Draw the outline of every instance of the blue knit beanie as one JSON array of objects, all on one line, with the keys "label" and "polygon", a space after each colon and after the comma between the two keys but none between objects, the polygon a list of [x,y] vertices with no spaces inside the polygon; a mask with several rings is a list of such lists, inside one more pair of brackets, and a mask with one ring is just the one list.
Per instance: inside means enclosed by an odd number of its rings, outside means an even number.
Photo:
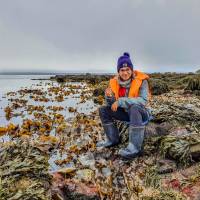
[{"label": "blue knit beanie", "polygon": [[129,53],[125,52],[124,53],[124,54],[118,58],[117,67],[118,73],[120,69],[124,67],[128,67],[132,69],[133,71],[133,65],[131,60],[130,57]]}]

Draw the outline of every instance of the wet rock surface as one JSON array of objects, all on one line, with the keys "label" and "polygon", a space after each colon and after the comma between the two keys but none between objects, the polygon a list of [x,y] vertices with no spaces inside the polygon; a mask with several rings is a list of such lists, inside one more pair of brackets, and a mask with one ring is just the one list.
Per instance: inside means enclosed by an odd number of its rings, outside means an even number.
[{"label": "wet rock surface", "polygon": [[57,173],[54,173],[53,176],[52,195],[52,199],[54,200],[61,199],[66,200],[71,199],[84,200],[100,200],[97,189],[93,184],[86,184],[77,180],[73,180],[69,178],[67,178]]},{"label": "wet rock surface", "polygon": [[[0,197],[12,198],[19,199],[33,199],[33,193],[35,199],[51,199],[55,200],[76,199],[155,199],[198,199],[200,182],[199,164],[200,146],[199,136],[200,132],[200,99],[194,94],[185,94],[184,89],[174,90],[170,87],[170,91],[152,97],[149,103],[154,118],[146,127],[143,154],[139,157],[130,161],[124,161],[118,155],[119,149],[127,145],[128,139],[127,124],[117,121],[115,122],[120,132],[121,143],[117,146],[107,149],[97,148],[96,143],[105,138],[98,114],[97,107],[104,102],[102,91],[94,90],[106,86],[109,76],[101,76],[96,80],[94,76],[89,80],[84,76],[71,76],[69,81],[84,81],[77,85],[69,84],[68,79],[58,85],[46,84],[47,90],[41,90],[28,88],[18,91],[12,91],[6,96],[12,100],[5,111],[9,123],[4,126],[0,127],[0,134],[3,138],[0,151],[1,163],[0,171],[1,175],[0,190]],[[102,100],[96,104],[96,109],[86,114],[82,113],[76,106],[60,105],[66,98],[75,98],[79,93],[80,103],[89,108],[85,103],[93,98],[93,91]],[[186,75],[178,75],[174,78],[172,74],[154,74],[156,79],[160,77],[165,81],[171,78],[174,82],[180,76],[184,79]],[[10,122],[19,111],[26,116],[22,123],[16,124]],[[30,95],[32,100],[39,103],[35,106],[25,99],[26,95]],[[70,118],[66,118],[64,111],[74,115]],[[46,105],[47,102],[54,102],[53,105]],[[13,143],[19,140],[21,145]],[[13,190],[13,184],[17,186]]]},{"label": "wet rock surface", "polygon": [[48,156],[43,152],[42,152],[27,141],[18,140],[14,142],[8,142],[1,145],[0,150],[0,200],[17,199],[32,199],[51,200],[51,189],[50,191],[52,177],[48,171]]}]

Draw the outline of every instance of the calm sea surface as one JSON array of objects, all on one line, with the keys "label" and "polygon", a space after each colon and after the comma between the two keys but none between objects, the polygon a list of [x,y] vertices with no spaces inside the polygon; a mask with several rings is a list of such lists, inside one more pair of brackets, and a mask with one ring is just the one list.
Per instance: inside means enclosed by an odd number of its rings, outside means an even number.
[{"label": "calm sea surface", "polygon": [[[18,117],[14,117],[10,119],[12,120],[7,121],[5,117],[4,107],[5,109],[5,107],[11,104],[11,102],[7,100],[10,98],[21,98],[18,93],[14,96],[10,96],[6,94],[9,92],[16,92],[22,89],[39,89],[43,91],[47,91],[47,88],[52,87],[58,87],[59,85],[57,82],[49,80],[30,80],[33,79],[47,79],[51,76],[49,75],[16,75],[12,76],[8,75],[0,75],[0,126],[5,125],[6,125],[11,122],[19,124],[22,122],[23,118],[26,118],[26,112],[22,113],[25,115]],[[68,112],[68,107],[72,107],[77,108],[78,113],[79,112],[88,114],[89,113],[96,109],[96,108],[92,100],[89,100],[84,103],[80,103],[80,95],[81,91],[80,90],[78,94],[70,95],[64,98],[64,101],[60,102],[53,101],[45,102],[37,102],[29,98],[29,94],[28,96],[27,94],[22,98],[28,100],[28,105],[43,105],[46,107],[54,105],[55,106],[61,106],[65,108],[64,110],[59,113],[63,114],[66,118],[73,117],[75,113],[72,113]],[[83,85],[83,83],[73,83],[75,82],[69,84],[78,85]],[[17,112],[21,112],[25,108],[19,108],[21,109],[17,109]],[[47,93],[46,97],[49,98],[48,93]]]}]

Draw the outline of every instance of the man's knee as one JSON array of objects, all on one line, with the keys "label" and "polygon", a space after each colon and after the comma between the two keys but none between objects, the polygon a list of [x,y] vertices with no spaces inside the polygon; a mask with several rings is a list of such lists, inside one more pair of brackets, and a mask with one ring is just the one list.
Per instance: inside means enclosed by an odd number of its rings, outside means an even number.
[{"label": "man's knee", "polygon": [[136,104],[132,104],[129,108],[129,112],[133,113],[137,113],[140,112],[140,106]]}]

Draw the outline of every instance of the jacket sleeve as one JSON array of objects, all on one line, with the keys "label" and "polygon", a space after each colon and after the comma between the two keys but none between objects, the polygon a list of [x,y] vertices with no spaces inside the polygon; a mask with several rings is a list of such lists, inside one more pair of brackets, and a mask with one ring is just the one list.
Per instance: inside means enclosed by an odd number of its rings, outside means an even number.
[{"label": "jacket sleeve", "polygon": [[131,105],[133,104],[144,105],[147,103],[148,99],[148,82],[147,80],[143,80],[141,87],[140,86],[139,96],[134,98],[126,97],[120,97],[118,100],[118,106],[123,108],[127,108],[126,109]]}]

